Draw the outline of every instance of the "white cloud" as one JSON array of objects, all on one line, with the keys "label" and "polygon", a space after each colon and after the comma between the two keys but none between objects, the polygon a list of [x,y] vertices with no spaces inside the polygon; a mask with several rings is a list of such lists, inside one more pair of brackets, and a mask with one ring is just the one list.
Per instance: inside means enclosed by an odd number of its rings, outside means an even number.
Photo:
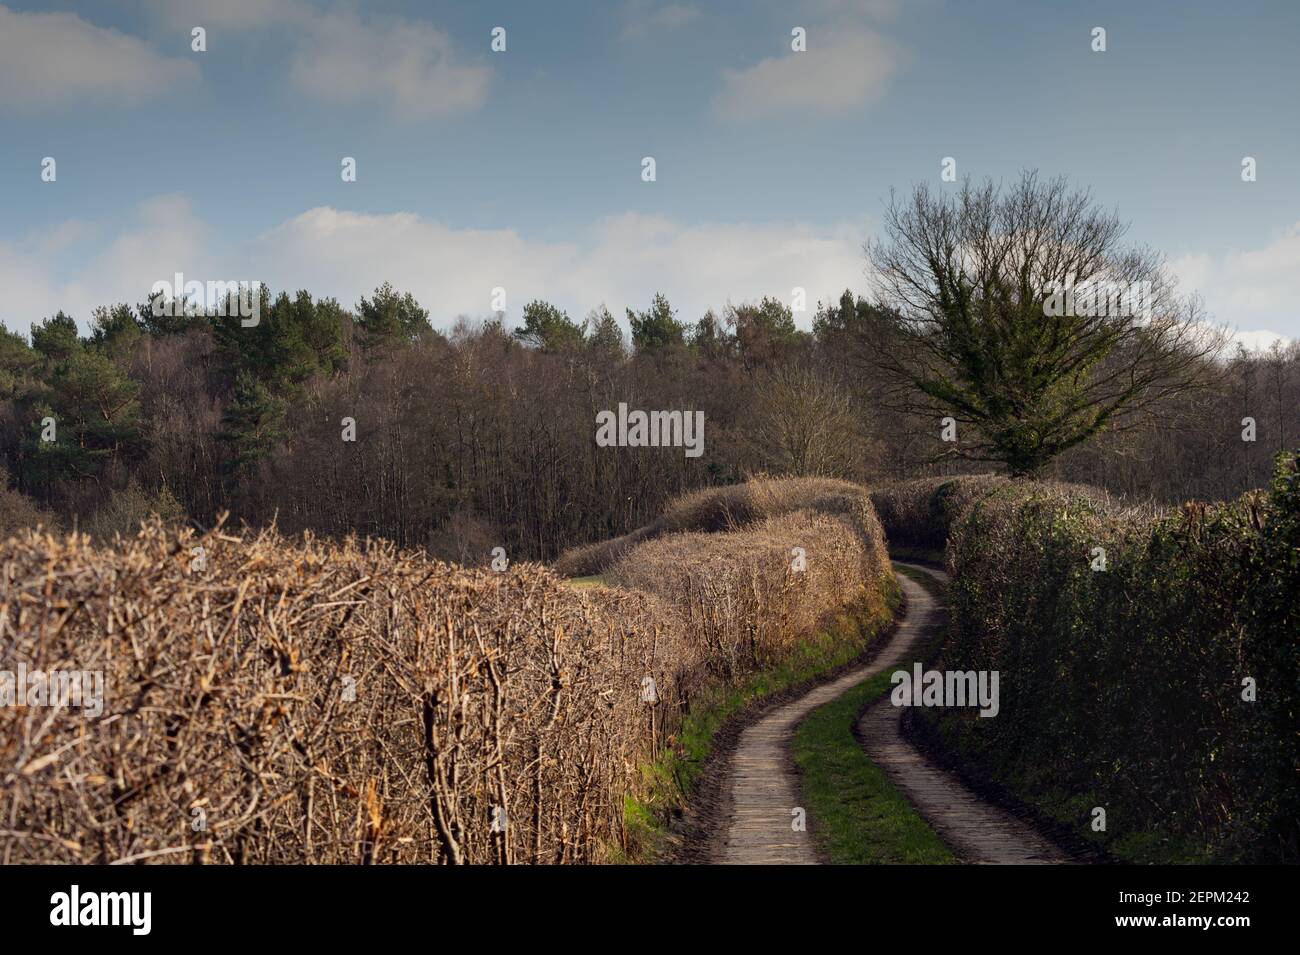
[{"label": "white cloud", "polygon": [[1300,338],[1300,223],[1295,223],[1261,248],[1234,252],[1221,256],[1191,254],[1172,260],[1169,265],[1178,276],[1182,290],[1198,293],[1204,298],[1207,310],[1215,321],[1240,330],[1235,337],[1249,347],[1266,347],[1279,337]]},{"label": "white cloud", "polygon": [[539,290],[554,276],[569,273],[579,257],[576,246],[526,241],[513,230],[457,230],[411,213],[372,215],[319,207],[301,213],[250,242],[249,257],[264,264],[265,280],[274,287],[303,288],[337,297],[348,307],[386,280],[416,296],[440,320],[450,320],[459,314],[488,315],[493,286],[506,286],[512,311],[523,304],[524,297],[543,297]]},{"label": "white cloud", "polygon": [[[248,251],[276,287],[305,288],[336,296],[348,306],[385,280],[413,294],[444,324],[459,315],[487,315],[493,287],[506,288],[509,315],[517,316],[524,303],[538,297],[554,302],[578,318],[603,301],[619,316],[624,306],[643,307],[657,290],[665,293],[684,319],[694,321],[709,307],[721,308],[729,298],[739,301],[770,295],[789,301],[793,287],[806,287],[811,309],[818,299],[862,284],[861,230],[854,227],[817,228],[799,225],[710,224],[686,226],[661,217],[629,214],[598,220],[573,242],[549,242],[527,239],[514,230],[457,230],[410,213],[369,215],[318,207],[297,216],[256,239]],[[806,325],[812,314],[796,316]]]},{"label": "white cloud", "polygon": [[[694,321],[708,308],[770,295],[789,303],[794,287],[805,288],[811,310],[819,299],[838,295],[847,287],[862,288],[864,263],[861,248],[865,233],[862,227],[850,225],[819,227],[795,223],[751,224],[708,223],[684,225],[656,215],[628,214],[603,219],[590,230],[587,251],[575,268],[573,294],[592,300],[635,305],[646,302],[654,292],[662,290],[681,311],[681,317]],[[795,317],[805,328],[811,320],[811,311]]]},{"label": "white cloud", "polygon": [[136,208],[132,222],[92,256],[80,271],[60,288],[60,293],[68,305],[59,304],[79,319],[88,319],[92,307],[122,302],[137,304],[144,301],[151,286],[161,279],[170,280],[177,271],[198,279],[253,279],[257,276],[212,274],[219,265],[220,252],[212,246],[217,232],[197,215],[188,199],[178,195],[163,195],[146,200]]},{"label": "white cloud", "polygon": [[57,311],[60,297],[42,258],[25,248],[23,244],[0,241],[0,285],[5,291],[0,300],[0,319],[11,331],[26,332],[31,323]]},{"label": "white cloud", "polygon": [[1196,292],[1204,289],[1210,277],[1212,266],[1210,256],[1203,254],[1189,254],[1184,256],[1170,260],[1169,265],[1171,270],[1178,279],[1181,290],[1187,292]]},{"label": "white cloud", "polygon": [[20,13],[0,5],[0,108],[45,109],[83,102],[137,103],[157,97],[180,85],[198,80],[198,67],[190,60],[162,56],[143,41],[114,29],[99,27],[71,13]]},{"label": "white cloud", "polygon": [[[309,209],[254,237],[227,241],[226,232],[201,218],[184,197],[170,195],[141,202],[126,225],[116,230],[74,219],[11,242],[0,242],[0,318],[17,331],[61,308],[85,323],[95,305],[142,302],[153,283],[182,271],[189,280],[266,281],[274,290],[307,288],[315,294],[333,296],[349,307],[385,280],[415,295],[443,327],[460,315],[486,316],[494,286],[506,287],[510,319],[517,321],[524,303],[538,297],[554,302],[578,319],[603,301],[619,317],[625,306],[642,307],[660,290],[689,322],[706,310],[770,295],[789,302],[793,287],[806,288],[809,309],[847,288],[865,291],[861,250],[866,223],[819,226],[797,223],[684,223],[661,216],[630,213],[598,219],[565,241],[536,240],[511,229],[460,229],[408,212],[378,215],[321,207]],[[1265,246],[1220,257],[1193,254],[1170,262],[1185,290],[1201,292],[1214,320],[1235,327],[1235,340],[1253,349],[1300,336],[1300,222]],[[810,324],[811,311],[795,315],[802,328]]]},{"label": "white cloud", "polygon": [[[94,307],[124,302],[134,305],[144,301],[153,282],[171,278],[178,270],[195,279],[256,279],[260,276],[214,274],[224,257],[212,244],[218,233],[199,218],[186,198],[171,195],[156,197],[139,204],[127,226],[112,235],[81,221],[63,222],[12,243],[0,242],[0,286],[6,293],[0,300],[0,318],[11,330],[26,331],[30,324],[63,309],[80,321],[85,328]],[[75,245],[81,249],[103,234],[103,244],[70,275],[60,268],[60,256]]]},{"label": "white cloud", "polygon": [[[603,301],[619,317],[625,306],[646,307],[655,292],[663,291],[685,321],[694,321],[709,308],[771,295],[788,302],[794,287],[806,288],[809,308],[849,287],[862,288],[862,228],[852,225],[821,227],[798,224],[683,224],[663,217],[629,214],[602,219],[581,230],[573,241],[542,241],[508,229],[457,229],[412,213],[373,215],[322,207],[310,209],[243,243],[218,247],[223,232],[200,219],[182,197],[163,196],[142,204],[128,227],[104,238],[104,245],[74,276],[58,276],[50,260],[31,254],[40,237],[12,246],[0,244],[0,280],[11,292],[0,306],[0,315],[16,330],[62,307],[84,323],[95,305],[143,301],[152,283],[181,271],[187,279],[265,281],[275,290],[307,288],[315,294],[335,296],[348,307],[386,280],[416,296],[441,326],[461,315],[489,315],[493,287],[506,287],[508,316],[517,321],[524,303],[538,297],[554,302],[578,319]],[[796,314],[796,322],[807,328],[812,311]]]},{"label": "white cloud", "polygon": [[[397,119],[413,121],[450,116],[474,110],[486,101],[493,71],[481,61],[464,61],[449,36],[426,22],[383,16],[363,17],[348,10],[324,11],[307,0],[148,0],[157,22],[172,30],[201,26],[224,31],[278,30],[284,35],[289,61],[288,80],[294,89],[321,102],[343,104],[377,103],[389,109]],[[488,37],[482,39],[486,51]]]},{"label": "white cloud", "polygon": [[714,96],[713,107],[716,115],[724,120],[742,122],[790,113],[809,113],[823,116],[836,114],[877,102],[883,95],[893,74],[902,63],[902,55],[887,38],[869,29],[809,29],[806,52],[789,52],[781,56],[768,58],[744,70],[723,69],[723,88]]},{"label": "white cloud", "polygon": [[1237,330],[1232,333],[1232,340],[1243,347],[1248,351],[1266,351],[1275,343],[1287,344],[1291,339],[1274,332],[1263,330],[1246,331],[1242,330]]},{"label": "white cloud", "polygon": [[454,115],[475,109],[485,103],[493,71],[486,66],[461,62],[447,36],[425,23],[402,20],[364,23],[351,14],[335,13],[314,17],[299,28],[305,32],[294,52],[290,67],[290,82],[299,90],[324,102],[353,103],[376,100],[387,104],[399,119],[417,120]]}]

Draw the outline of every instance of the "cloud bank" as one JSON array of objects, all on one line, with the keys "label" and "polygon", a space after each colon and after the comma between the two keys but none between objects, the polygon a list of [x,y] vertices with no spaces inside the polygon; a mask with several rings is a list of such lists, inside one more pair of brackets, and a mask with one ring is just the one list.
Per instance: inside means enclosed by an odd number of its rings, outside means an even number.
[{"label": "cloud bank", "polygon": [[0,109],[33,111],[86,103],[134,104],[160,97],[180,85],[196,82],[200,74],[197,65],[188,59],[164,56],[140,39],[114,29],[97,26],[74,14],[18,12],[0,5]]},{"label": "cloud bank", "polygon": [[[624,306],[645,307],[655,292],[666,293],[684,321],[695,321],[709,308],[771,295],[788,302],[795,287],[806,288],[809,310],[795,317],[806,328],[817,300],[837,295],[846,287],[862,289],[864,228],[851,224],[822,227],[794,222],[685,224],[663,217],[631,213],[600,219],[579,230],[571,241],[543,241],[509,229],[460,229],[408,212],[379,215],[323,207],[311,208],[246,241],[223,245],[222,231],[203,220],[182,196],[162,196],[141,204],[128,226],[107,236],[83,225],[64,224],[18,243],[0,244],[0,280],[15,292],[0,302],[0,316],[11,329],[25,331],[30,323],[63,308],[84,323],[94,306],[120,301],[140,303],[153,283],[182,271],[188,279],[266,281],[274,290],[306,288],[316,294],[333,296],[349,307],[385,280],[415,295],[444,327],[461,315],[490,315],[493,288],[506,288],[508,318],[518,320],[523,304],[537,297],[553,301],[578,319],[602,302],[621,317]],[[82,250],[89,240],[102,243],[77,274],[60,275],[57,254],[38,256],[28,250],[70,248],[69,229]]]},{"label": "cloud bank", "polygon": [[836,115],[874,104],[884,96],[892,77],[901,64],[902,56],[893,43],[877,32],[863,28],[847,30],[809,28],[806,52],[788,52],[778,57],[767,58],[744,70],[726,69],[722,71],[723,84],[711,103],[716,117],[728,122],[748,122],[776,116],[804,114],[819,117]]},{"label": "cloud bank", "polygon": [[[493,288],[506,288],[507,319],[517,322],[524,304],[538,297],[553,302],[578,319],[602,302],[620,317],[625,306],[645,307],[654,293],[664,292],[686,322],[698,319],[706,310],[770,295],[789,303],[794,287],[806,289],[808,311],[795,315],[800,326],[808,328],[817,301],[836,297],[846,288],[866,293],[862,244],[867,235],[866,223],[686,223],[662,216],[630,213],[597,219],[560,241],[536,239],[513,229],[462,229],[410,212],[374,214],[322,206],[308,209],[254,236],[230,240],[180,195],[149,198],[117,231],[79,220],[66,221],[15,242],[0,242],[0,319],[18,332],[61,308],[85,323],[95,305],[143,302],[152,283],[181,271],[190,279],[263,281],[278,291],[303,289],[337,298],[348,308],[385,281],[414,294],[444,328],[461,315],[480,317],[490,314]],[[1184,289],[1201,293],[1214,320],[1237,328],[1236,339],[1249,348],[1267,347],[1275,340],[1300,337],[1295,303],[1300,301],[1300,226],[1298,222],[1263,247],[1218,257],[1191,255],[1170,262]]]}]

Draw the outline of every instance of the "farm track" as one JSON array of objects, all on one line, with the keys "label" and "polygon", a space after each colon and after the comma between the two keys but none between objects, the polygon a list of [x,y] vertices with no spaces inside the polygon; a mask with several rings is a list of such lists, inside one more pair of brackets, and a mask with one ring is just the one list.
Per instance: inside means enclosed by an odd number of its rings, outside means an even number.
[{"label": "farm track", "polygon": [[[979,864],[1041,864],[1070,862],[1069,857],[1028,825],[1001,808],[992,805],[965,786],[955,775],[934,765],[902,735],[900,710],[886,697],[868,708],[858,722],[858,735],[867,754],[963,862]],[[908,618],[916,618],[918,629],[927,633],[942,622],[942,609],[926,590],[909,579],[900,577],[908,599]],[[945,584],[947,574],[923,566],[907,564]]]},{"label": "farm track", "polygon": [[[741,732],[726,766],[729,817],[707,860],[723,864],[815,864],[821,861],[809,832],[792,827],[793,811],[801,805],[797,778],[789,753],[794,729],[810,712],[885,669],[913,663],[915,651],[941,623],[941,608],[924,588],[900,574],[899,580],[907,599],[907,613],[873,661],[853,669],[787,703],[770,710]],[[857,727],[866,752],[964,863],[1057,863],[1069,861],[1067,856],[1024,823],[971,792],[954,775],[933,765],[902,736],[899,711],[886,698],[866,711]],[[947,575],[917,565],[899,564],[929,573],[943,582]]]}]

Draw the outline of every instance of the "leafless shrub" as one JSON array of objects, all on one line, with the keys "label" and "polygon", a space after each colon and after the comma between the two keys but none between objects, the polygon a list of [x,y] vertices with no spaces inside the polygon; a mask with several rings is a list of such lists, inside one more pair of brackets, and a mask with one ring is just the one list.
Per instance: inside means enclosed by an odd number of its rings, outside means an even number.
[{"label": "leafless shrub", "polygon": [[103,716],[91,721],[74,709],[32,706],[0,708],[0,862],[210,861],[215,862],[592,862],[622,840],[623,797],[638,785],[637,762],[657,745],[640,685],[652,675],[665,710],[680,705],[678,677],[698,669],[674,611],[642,593],[602,590],[600,598],[570,590],[537,564],[503,573],[467,570],[375,543],[288,542],[269,532],[250,538],[170,532],[155,523],[116,548],[96,549],[82,536],[61,539],[27,534],[0,547],[0,668],[101,670],[108,684]]},{"label": "leafless shrub", "polygon": [[808,477],[773,478],[758,477],[741,484],[705,489],[681,495],[669,503],[662,516],[645,526],[621,537],[567,550],[553,565],[556,572],[566,576],[585,576],[604,572],[624,557],[637,545],[665,534],[684,532],[716,532],[741,528],[766,518],[802,509],[832,512],[848,512],[859,506],[867,493],[861,486],[837,479]]},{"label": "leafless shrub", "polygon": [[[664,536],[636,547],[608,572],[614,582],[652,592],[675,604],[686,618],[688,631],[705,643],[705,664],[717,679],[728,681],[781,660],[799,639],[812,631],[826,612],[875,594],[887,568],[882,538],[872,515],[858,525],[845,515],[798,511],[767,519],[740,531],[712,534],[689,532]],[[795,548],[799,548],[801,568],[796,562]]]},{"label": "leafless shrub", "polygon": [[[603,861],[629,843],[623,808],[646,785],[640,768],[673,740],[692,699],[705,688],[780,659],[825,614],[856,598],[881,602],[886,572],[879,528],[861,492],[853,513],[846,488],[778,489],[774,482],[756,507],[803,498],[827,500],[835,513],[791,512],[729,534],[677,534],[641,546],[623,560],[620,580],[645,586],[573,589],[540,565],[520,564],[500,573],[445,564],[381,541],[286,539],[272,530],[242,535],[169,528],[155,518],[132,537],[101,548],[84,535],[57,537],[29,531],[0,545],[0,671],[100,670],[106,685],[103,714],[95,719],[72,707],[0,706],[0,862],[429,863],[577,863]],[[809,568],[801,576],[790,567],[792,546],[806,548]]]}]

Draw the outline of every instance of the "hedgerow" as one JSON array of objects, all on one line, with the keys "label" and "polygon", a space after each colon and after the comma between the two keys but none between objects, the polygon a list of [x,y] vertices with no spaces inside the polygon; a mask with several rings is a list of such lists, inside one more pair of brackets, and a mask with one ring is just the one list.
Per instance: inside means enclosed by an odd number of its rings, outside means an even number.
[{"label": "hedgerow", "polygon": [[[626,813],[649,783],[642,768],[671,748],[694,699],[792,653],[800,636],[848,602],[882,603],[889,578],[879,528],[860,494],[857,518],[807,510],[733,533],[675,535],[628,554],[619,576],[645,586],[572,588],[543,565],[523,564],[498,572],[443,563],[383,542],[287,539],[273,531],[195,534],[153,522],[112,546],[28,531],[0,545],[0,671],[99,671],[105,682],[102,714],[45,705],[31,696],[0,708],[0,862],[427,863],[596,863],[634,854]],[[688,574],[644,576],[666,552]],[[794,568],[794,547],[806,550],[808,572]],[[734,618],[697,602],[717,598]],[[700,630],[701,613],[716,615],[716,626]]]},{"label": "hedgerow", "polygon": [[[932,539],[939,512],[948,526],[947,561],[951,577],[952,626],[941,653],[944,668],[1000,671],[1002,701],[998,717],[986,720],[960,710],[927,712],[948,744],[994,781],[1125,858],[1146,861],[1300,861],[1299,631],[1296,595],[1300,593],[1300,500],[1295,453],[1280,457],[1271,488],[1225,503],[1159,511],[1124,508],[1096,493],[1075,487],[1029,482],[1003,482],[979,490],[940,482],[918,487],[911,512],[922,514],[917,539]],[[1106,809],[1106,831],[1094,833],[1091,824],[1095,808]],[[935,501],[946,494],[964,499],[957,509]],[[880,509],[886,522],[900,510]]]}]

